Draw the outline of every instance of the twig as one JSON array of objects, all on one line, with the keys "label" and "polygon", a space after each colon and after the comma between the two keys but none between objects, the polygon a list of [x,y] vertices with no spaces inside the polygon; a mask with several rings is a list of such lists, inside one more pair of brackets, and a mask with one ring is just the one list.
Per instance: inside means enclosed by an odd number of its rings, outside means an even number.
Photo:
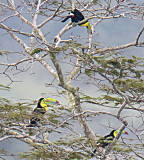
[{"label": "twig", "polygon": [[136,45],[138,45],[138,40],[139,42],[140,37],[142,34],[144,30],[144,26],[138,35],[137,39],[136,40]]},{"label": "twig", "polygon": [[46,20],[39,25],[38,24],[38,28],[40,28],[44,25],[49,21],[53,19],[57,14],[57,13],[62,5],[63,5],[63,0],[62,0],[61,4],[60,4],[52,16],[51,16]]}]

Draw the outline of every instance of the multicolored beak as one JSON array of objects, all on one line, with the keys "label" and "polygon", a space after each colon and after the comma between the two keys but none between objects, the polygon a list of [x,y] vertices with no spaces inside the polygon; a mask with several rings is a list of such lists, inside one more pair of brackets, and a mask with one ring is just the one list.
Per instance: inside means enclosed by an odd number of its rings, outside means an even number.
[{"label": "multicolored beak", "polygon": [[60,103],[56,100],[52,98],[45,98],[44,97],[43,102],[48,105],[51,104],[56,104],[60,105]]},{"label": "multicolored beak", "polygon": [[128,134],[128,132],[127,132],[123,130],[122,133],[123,134],[129,135]]},{"label": "multicolored beak", "polygon": [[128,132],[124,131],[124,134],[129,135]]},{"label": "multicolored beak", "polygon": [[65,22],[66,21],[70,18],[72,17],[70,15],[68,16],[63,20],[60,22]]},{"label": "multicolored beak", "polygon": [[[119,130],[116,130],[114,133],[114,137],[116,137],[117,133],[118,135]],[[124,134],[128,135],[128,131],[127,133],[124,129],[122,132],[122,134]]]},{"label": "multicolored beak", "polygon": [[60,22],[65,22],[66,21],[70,18],[73,18],[75,16],[74,13],[71,12],[69,15],[70,16],[68,16],[63,20]]},{"label": "multicolored beak", "polygon": [[61,105],[60,104],[57,100],[56,103],[57,105]]}]

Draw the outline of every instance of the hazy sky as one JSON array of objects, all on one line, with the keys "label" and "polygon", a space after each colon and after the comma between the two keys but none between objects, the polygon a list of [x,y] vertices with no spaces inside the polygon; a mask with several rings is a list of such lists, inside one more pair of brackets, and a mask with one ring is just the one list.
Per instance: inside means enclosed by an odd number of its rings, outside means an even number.
[{"label": "hazy sky", "polygon": [[[34,64],[29,64],[30,68],[27,72],[25,72],[18,74],[13,74],[18,72],[14,68],[8,71],[8,73],[14,81],[21,81],[19,82],[15,82],[10,85],[11,88],[9,92],[0,90],[0,97],[6,97],[10,99],[15,102],[21,101],[22,99],[37,100],[43,95],[47,97],[55,97],[56,92],[56,88],[52,87],[45,87],[45,83],[50,83],[53,81],[53,77],[49,74],[47,70],[38,63]],[[120,18],[118,19],[104,20],[96,26],[93,36],[93,43],[100,42],[104,47],[113,46],[117,46],[122,45],[128,43],[134,42],[138,34],[144,25],[144,21],[127,19]],[[14,52],[21,50],[21,46],[16,42],[4,31],[0,28],[0,50],[10,50]],[[51,42],[53,41],[53,37],[57,35],[57,33],[68,23],[62,23],[59,21],[53,21],[46,24],[46,26],[42,28],[43,33],[48,33],[47,39]],[[71,36],[75,35],[79,35],[84,38],[88,37],[87,36],[87,32],[85,27],[76,26],[64,34],[62,38],[65,39]],[[92,85],[87,85],[83,82],[75,82],[74,85],[80,87],[80,90],[87,94],[95,96],[98,94],[95,89],[90,86]],[[137,49],[135,46],[126,50],[123,54],[130,58],[131,55],[135,55],[143,58],[143,49],[141,48]],[[7,61],[7,56],[0,56],[0,62],[6,62],[10,61],[12,63],[21,58],[16,53],[12,53]],[[94,123],[90,124],[95,131],[99,128],[104,121],[105,123],[105,117],[101,116],[95,118],[99,124],[95,127]],[[10,83],[9,78],[4,75],[0,75],[0,84],[6,85]],[[10,25],[12,25],[17,28],[21,26],[21,22],[18,22],[16,18],[13,19],[7,23]],[[95,107],[95,108],[91,105],[85,103],[83,105],[84,109],[100,110],[103,108]],[[67,100],[60,96],[58,100],[62,102],[67,106]],[[27,25],[22,24],[25,31],[30,30]],[[1,74],[6,67],[1,66],[0,67]],[[87,40],[83,39],[79,39],[80,43],[83,43]],[[3,143],[4,148],[9,143]],[[111,122],[111,125],[114,126],[116,122]],[[27,65],[25,62],[20,68]],[[96,22],[98,19],[93,19],[92,21]],[[16,146],[17,142],[13,141],[14,145],[15,143]],[[26,37],[25,39],[26,43],[28,40]],[[11,142],[9,146],[11,149]],[[23,149],[25,150],[25,145]]]}]

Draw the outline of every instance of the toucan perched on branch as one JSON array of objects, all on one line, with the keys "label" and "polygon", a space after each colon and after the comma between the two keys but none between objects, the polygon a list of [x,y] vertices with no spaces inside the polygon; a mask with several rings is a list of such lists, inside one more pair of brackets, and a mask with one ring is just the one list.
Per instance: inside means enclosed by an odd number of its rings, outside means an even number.
[{"label": "toucan perched on branch", "polygon": [[[105,136],[100,138],[97,143],[97,147],[101,147],[104,148],[110,144],[114,139],[117,135],[119,131],[120,130],[112,130],[111,133]],[[128,132],[127,132],[123,130],[122,133],[123,134],[127,134],[128,136]],[[97,150],[95,149],[93,152],[93,154],[91,156],[93,157]]]},{"label": "toucan perched on branch", "polygon": [[[85,19],[84,18],[84,17],[81,12],[76,9],[73,10],[75,11],[70,11],[72,12],[68,15],[70,16],[68,16],[63,20],[61,21],[64,22],[68,19],[71,18],[71,21],[77,23]],[[88,30],[89,31],[87,32],[92,34],[92,29],[90,24],[89,21],[85,21],[87,22],[80,23],[79,26],[86,26]]]},{"label": "toucan perched on branch", "polygon": [[60,104],[57,100],[56,100],[52,98],[40,98],[37,104],[37,107],[34,109],[33,114],[34,115],[30,120],[30,124],[26,127],[33,127],[38,124],[37,123],[39,120],[40,122],[40,116],[44,114],[45,114],[48,109],[49,106],[55,104],[61,105]]}]

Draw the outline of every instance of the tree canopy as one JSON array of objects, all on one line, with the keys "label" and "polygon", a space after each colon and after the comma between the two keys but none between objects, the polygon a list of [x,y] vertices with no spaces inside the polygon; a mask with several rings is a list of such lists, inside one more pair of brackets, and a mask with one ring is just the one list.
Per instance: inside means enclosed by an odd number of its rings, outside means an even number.
[{"label": "tree canopy", "polygon": [[[105,148],[99,147],[93,158],[102,159],[144,159],[143,146],[144,148],[144,121],[143,117],[144,109],[143,105],[144,101],[144,82],[143,77],[144,71],[143,67],[144,63],[142,52],[144,45],[144,28],[143,24],[144,14],[144,3],[133,0],[105,0],[102,2],[99,0],[75,0],[20,0],[0,0],[0,24],[2,47],[0,50],[1,61],[0,59],[0,72],[1,76],[0,89],[1,93],[10,92],[16,82],[18,84],[26,81],[27,75],[38,74],[36,79],[32,81],[39,79],[37,87],[27,86],[34,91],[34,95],[38,89],[39,96],[54,98],[60,102],[59,106],[52,105],[45,114],[41,116],[37,126],[33,127],[27,127],[30,119],[33,115],[33,108],[36,107],[38,99],[20,100],[16,102],[9,97],[2,95],[0,99],[0,143],[8,139],[18,139],[29,146],[26,151],[15,155],[10,155],[22,159],[53,159],[57,160],[80,159],[92,159],[91,155],[93,151],[97,146],[98,139],[109,133],[114,129],[119,131],[113,142]],[[85,19],[78,22],[72,23],[70,19],[64,23],[60,22],[67,16],[69,12],[74,11],[75,8],[83,14]],[[4,159],[9,154],[6,148],[1,147],[0,152],[0,158]],[[80,27],[84,23],[89,22],[92,28],[92,34],[87,31],[86,27]],[[47,94],[43,96],[39,86],[44,84],[47,89]],[[130,25],[137,26],[133,31],[129,33]],[[124,129],[130,134],[127,136],[121,136]],[[129,34],[136,38],[129,39]],[[104,34],[109,33],[108,39]],[[110,28],[103,27],[106,24]],[[103,28],[100,31],[99,25]],[[20,78],[22,73],[25,75]],[[22,90],[27,89],[23,86]],[[103,39],[99,40],[103,35]]]}]

